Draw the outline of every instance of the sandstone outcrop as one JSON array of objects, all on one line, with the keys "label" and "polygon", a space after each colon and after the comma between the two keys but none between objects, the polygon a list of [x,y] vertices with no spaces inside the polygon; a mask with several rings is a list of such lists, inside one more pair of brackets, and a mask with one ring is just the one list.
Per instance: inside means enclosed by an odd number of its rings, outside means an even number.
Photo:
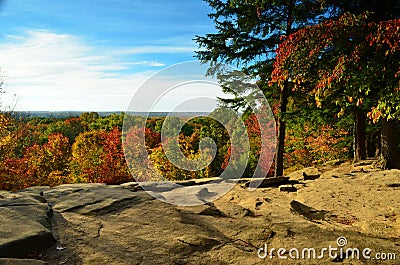
[{"label": "sandstone outcrop", "polygon": [[[345,264],[400,264],[400,170],[381,171],[368,164],[354,165],[343,163],[339,166],[327,165],[319,169],[310,168],[289,174],[290,179],[280,179],[286,183],[266,184],[250,192],[246,183],[252,180],[242,180],[226,194],[215,201],[195,206],[176,206],[158,200],[151,196],[136,183],[111,186],[100,184],[78,184],[55,187],[33,187],[16,193],[0,191],[0,214],[2,218],[0,225],[0,264],[112,264],[310,264],[331,264],[336,261]],[[338,244],[344,243],[343,248],[372,249],[371,256],[381,252],[391,259],[383,261],[362,256],[358,259],[352,256],[355,252],[344,251],[342,256],[330,257],[327,253],[319,259],[321,249],[331,247],[340,248]],[[185,196],[184,189],[166,183],[156,184],[146,183],[147,187],[167,196]],[[192,192],[204,192],[203,186],[211,193],[210,182],[203,180],[184,183]],[[316,257],[309,253],[310,257],[301,258],[301,249],[316,249]],[[300,259],[293,259],[288,255],[293,247],[300,250]],[[283,192],[278,189],[281,184],[296,188],[296,192]],[[304,174],[318,177],[305,179]],[[281,253],[277,252],[279,248],[286,248]],[[394,261],[392,254],[398,255]],[[280,259],[282,255],[288,259]]]}]

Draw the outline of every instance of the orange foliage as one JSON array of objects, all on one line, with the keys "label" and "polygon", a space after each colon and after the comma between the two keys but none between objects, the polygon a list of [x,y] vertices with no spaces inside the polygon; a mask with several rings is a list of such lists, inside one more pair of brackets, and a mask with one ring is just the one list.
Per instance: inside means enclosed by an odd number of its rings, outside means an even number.
[{"label": "orange foliage", "polygon": [[312,129],[308,126],[306,124],[300,133],[289,129],[286,139],[286,144],[285,163],[289,171],[308,166],[316,165],[326,161],[342,158],[344,158],[349,150],[347,146],[343,145],[344,140],[347,132],[343,130],[334,129],[330,126],[326,125],[322,126],[318,130]]},{"label": "orange foliage", "polygon": [[132,180],[132,178],[128,171],[122,148],[121,137],[121,132],[115,127],[111,132],[103,131],[93,131],[85,132],[79,135],[72,147],[72,162],[71,166],[72,170],[72,174],[77,182],[96,182],[112,184],[116,184]]}]

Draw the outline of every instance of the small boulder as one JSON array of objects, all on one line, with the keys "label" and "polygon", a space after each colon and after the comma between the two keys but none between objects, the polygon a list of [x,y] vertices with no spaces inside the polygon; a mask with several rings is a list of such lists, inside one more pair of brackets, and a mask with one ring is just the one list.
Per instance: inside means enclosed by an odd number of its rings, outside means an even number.
[{"label": "small boulder", "polygon": [[305,181],[308,180],[314,180],[319,178],[320,176],[320,174],[319,173],[315,174],[308,174],[305,172],[303,172],[303,178]]},{"label": "small boulder", "polygon": [[277,187],[281,185],[288,184],[290,178],[286,176],[280,176],[278,177],[273,177],[262,179],[255,179],[250,181],[246,183],[246,187],[255,187],[262,188],[273,187]]},{"label": "small boulder", "polygon": [[341,159],[337,159],[329,161],[328,161],[323,164],[325,166],[337,166],[343,164],[345,161]]},{"label": "small boulder", "polygon": [[0,258],[21,258],[26,257],[33,252],[42,250],[54,244],[55,240],[50,230],[50,223],[49,219],[52,215],[52,209],[49,205],[38,198],[28,193],[3,193],[0,202],[0,215],[2,219],[0,223]]},{"label": "small boulder", "polygon": [[283,185],[279,186],[279,191],[282,192],[296,192],[297,190],[297,188],[292,185]]}]

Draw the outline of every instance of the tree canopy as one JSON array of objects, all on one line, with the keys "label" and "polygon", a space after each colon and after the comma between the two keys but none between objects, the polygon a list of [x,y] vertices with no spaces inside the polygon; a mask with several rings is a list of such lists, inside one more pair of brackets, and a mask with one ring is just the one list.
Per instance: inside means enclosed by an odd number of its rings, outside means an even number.
[{"label": "tree canopy", "polygon": [[[278,141],[275,173],[280,176],[283,172],[284,145],[288,115],[288,107],[292,110],[307,106],[311,113],[320,113],[313,108],[312,100],[317,107],[328,109],[337,117],[352,115],[354,119],[354,155],[356,159],[364,159],[366,155],[366,113],[376,123],[381,118],[388,120],[398,119],[400,111],[398,90],[399,86],[399,27],[400,3],[395,0],[376,1],[346,0],[293,1],[289,0],[275,1],[266,0],[246,1],[238,1],[205,0],[214,11],[208,16],[214,21],[216,32],[196,37],[199,47],[197,57],[203,61],[211,61],[211,67],[219,62],[234,63],[244,71],[256,78],[265,95],[276,105],[276,114],[278,129]],[[243,107],[244,94],[235,93],[225,86],[225,92],[234,94],[233,98],[220,100],[234,108]]]}]

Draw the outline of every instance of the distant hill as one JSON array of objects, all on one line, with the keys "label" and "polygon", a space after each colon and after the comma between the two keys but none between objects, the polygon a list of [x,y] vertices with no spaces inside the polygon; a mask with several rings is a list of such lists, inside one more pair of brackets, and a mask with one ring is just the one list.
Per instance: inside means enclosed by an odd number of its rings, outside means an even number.
[{"label": "distant hill", "polygon": [[[20,111],[16,113],[22,116],[29,117],[34,117],[55,118],[64,118],[77,117],[84,113],[88,111]],[[181,117],[202,116],[206,116],[210,113],[206,112],[171,112],[173,113],[165,112],[151,112],[149,116],[152,117],[164,117],[168,115],[176,116]],[[105,117],[109,116],[113,114],[121,114],[125,112],[119,111],[109,111],[107,112],[97,112],[101,117]],[[147,116],[147,112],[128,112],[131,114],[138,116]]]}]

